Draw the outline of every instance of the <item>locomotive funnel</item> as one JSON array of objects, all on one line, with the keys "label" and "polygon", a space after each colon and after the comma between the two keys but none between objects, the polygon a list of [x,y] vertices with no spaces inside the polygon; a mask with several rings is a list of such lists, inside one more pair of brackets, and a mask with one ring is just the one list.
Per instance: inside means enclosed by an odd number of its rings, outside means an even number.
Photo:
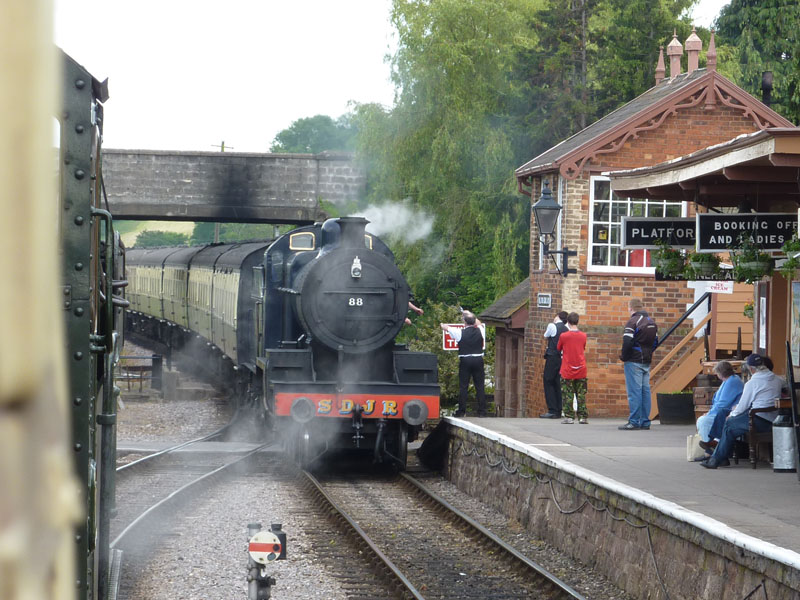
[{"label": "locomotive funnel", "polygon": [[369,221],[362,217],[342,217],[337,220],[341,231],[340,246],[347,248],[363,248],[365,244],[364,240],[365,228]]}]

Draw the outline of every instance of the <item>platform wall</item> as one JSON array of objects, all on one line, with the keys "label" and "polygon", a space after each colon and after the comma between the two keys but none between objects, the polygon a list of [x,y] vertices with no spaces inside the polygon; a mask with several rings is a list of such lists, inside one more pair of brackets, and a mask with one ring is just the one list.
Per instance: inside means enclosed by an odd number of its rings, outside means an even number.
[{"label": "platform wall", "polygon": [[[719,522],[718,536],[703,522],[716,522],[613,481],[607,480],[569,463],[555,461],[550,456],[527,447],[514,448],[516,443],[505,438],[493,439],[450,425],[448,455],[445,468],[445,476],[465,492],[482,500],[517,521],[533,535],[548,542],[583,563],[596,569],[633,597],[666,600],[665,588],[671,600],[744,598],[765,580],[770,600],[800,598],[800,571],[759,552],[756,544],[751,548],[731,541],[731,530]],[[762,588],[753,597],[765,597]],[[660,503],[668,508],[654,507]]]}]

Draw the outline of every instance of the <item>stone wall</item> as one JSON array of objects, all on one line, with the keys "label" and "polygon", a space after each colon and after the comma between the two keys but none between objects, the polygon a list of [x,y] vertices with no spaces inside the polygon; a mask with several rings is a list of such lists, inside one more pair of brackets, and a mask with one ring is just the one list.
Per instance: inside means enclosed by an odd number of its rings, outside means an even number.
[{"label": "stone wall", "polygon": [[177,152],[104,149],[104,178],[110,209],[115,218],[248,222],[309,223],[319,219],[322,214],[319,201],[343,204],[362,198],[366,190],[366,173],[354,160],[352,155],[339,153],[303,154],[259,154],[208,152]]},{"label": "stone wall", "polygon": [[[765,579],[769,599],[788,600],[800,597],[800,572],[796,569],[730,541],[732,530],[720,522],[718,529],[697,524],[701,518],[707,524],[716,522],[568,463],[557,463],[548,455],[538,454],[535,449],[512,447],[460,428],[449,426],[450,439],[445,470],[446,477],[461,489],[519,522],[531,535],[544,540],[583,563],[600,571],[618,586],[636,598],[666,599],[665,589],[671,600],[744,598]],[[762,597],[762,589],[754,597]]]}]

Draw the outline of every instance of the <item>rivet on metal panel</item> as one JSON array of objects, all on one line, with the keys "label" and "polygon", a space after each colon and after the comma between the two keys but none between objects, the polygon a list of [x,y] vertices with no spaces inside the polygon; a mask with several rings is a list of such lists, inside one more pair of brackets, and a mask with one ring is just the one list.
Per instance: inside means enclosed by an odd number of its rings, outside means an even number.
[{"label": "rivet on metal panel", "polygon": [[79,453],[82,449],[82,445],[80,443],[76,443],[74,446],[74,450]]},{"label": "rivet on metal panel", "polygon": [[79,351],[74,353],[74,359],[78,361],[82,360],[83,357],[83,353]]},{"label": "rivet on metal panel", "polygon": [[83,179],[85,175],[85,171],[81,169],[77,169],[74,175],[76,179],[81,180]]},{"label": "rivet on metal panel", "polygon": [[85,130],[84,126],[81,124],[77,124],[75,128],[75,130],[78,134],[82,134]]},{"label": "rivet on metal panel", "polygon": [[75,399],[74,397],[73,404],[76,406],[81,406],[83,402],[82,398],[80,397],[76,397]]},{"label": "rivet on metal panel", "polygon": [[84,222],[84,217],[82,216],[76,216],[74,220],[74,223],[79,226],[83,224]]},{"label": "rivet on metal panel", "polygon": [[79,317],[83,315],[84,314],[84,310],[82,307],[78,307],[74,310],[74,314]]},{"label": "rivet on metal panel", "polygon": [[86,83],[85,81],[81,79],[77,79],[75,82],[75,87],[78,89],[82,89],[85,87]]},{"label": "rivet on metal panel", "polygon": [[76,263],[74,267],[76,271],[80,271],[82,270],[84,265],[83,264],[83,263],[78,262],[80,263]]}]

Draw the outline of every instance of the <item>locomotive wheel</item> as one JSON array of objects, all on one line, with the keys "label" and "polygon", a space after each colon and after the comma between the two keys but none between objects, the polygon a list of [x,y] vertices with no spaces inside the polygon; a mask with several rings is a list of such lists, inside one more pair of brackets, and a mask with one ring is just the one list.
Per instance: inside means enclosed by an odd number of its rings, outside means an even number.
[{"label": "locomotive wheel", "polygon": [[296,439],[296,462],[301,468],[306,469],[310,466],[310,463],[314,457],[313,446],[310,433],[305,427],[299,427]]},{"label": "locomotive wheel", "polygon": [[397,445],[395,451],[395,455],[399,460],[399,469],[402,471],[406,471],[408,450],[408,425],[404,422],[399,426]]}]

